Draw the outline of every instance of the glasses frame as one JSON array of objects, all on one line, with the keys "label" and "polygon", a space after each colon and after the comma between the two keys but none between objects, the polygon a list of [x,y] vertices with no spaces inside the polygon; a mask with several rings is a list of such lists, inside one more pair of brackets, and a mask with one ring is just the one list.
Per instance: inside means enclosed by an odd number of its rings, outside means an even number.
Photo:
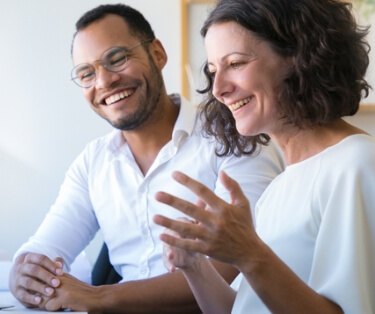
[{"label": "glasses frame", "polygon": [[[78,86],[82,88],[89,88],[93,86],[95,84],[97,76],[97,71],[94,66],[95,63],[100,63],[103,67],[105,69],[110,72],[117,73],[118,73],[124,70],[128,61],[128,57],[127,52],[128,52],[136,48],[145,44],[146,43],[153,41],[153,39],[148,39],[143,41],[142,41],[135,45],[128,48],[123,47],[119,46],[114,46],[105,50],[102,54],[102,56],[100,59],[96,60],[91,63],[82,63],[75,66],[73,68],[71,71],[71,80]],[[124,50],[126,59],[122,67],[118,70],[114,70],[107,68],[107,66],[103,57],[106,53],[115,48],[119,48],[123,50]],[[75,75],[75,70],[82,65],[88,65],[92,67],[95,71],[95,76],[93,80],[91,85],[87,86],[83,86],[77,81],[78,77],[78,76]]]}]

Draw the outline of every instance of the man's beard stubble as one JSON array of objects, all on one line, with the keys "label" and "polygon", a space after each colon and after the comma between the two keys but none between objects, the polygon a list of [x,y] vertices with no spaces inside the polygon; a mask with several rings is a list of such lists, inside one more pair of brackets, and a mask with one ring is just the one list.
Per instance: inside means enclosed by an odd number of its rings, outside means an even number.
[{"label": "man's beard stubble", "polygon": [[[150,75],[148,80],[146,79],[147,88],[146,89],[146,94],[142,94],[139,100],[138,107],[134,113],[126,117],[120,119],[116,121],[112,121],[106,120],[115,128],[125,131],[129,131],[138,129],[143,126],[147,122],[153,122],[159,120],[163,113],[163,107],[159,105],[159,102],[163,88],[163,79],[161,73],[150,56],[149,57],[150,66],[151,70]],[[141,86],[141,82],[138,82],[137,86]]]}]

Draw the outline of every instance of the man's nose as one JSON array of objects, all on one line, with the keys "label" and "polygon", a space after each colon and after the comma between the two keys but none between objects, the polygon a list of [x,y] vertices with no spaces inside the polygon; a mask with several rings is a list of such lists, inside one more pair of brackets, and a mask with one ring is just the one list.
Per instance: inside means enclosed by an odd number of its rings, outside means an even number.
[{"label": "man's nose", "polygon": [[106,88],[112,84],[114,82],[120,79],[120,74],[116,72],[113,72],[108,70],[101,64],[97,66],[96,73],[96,79],[95,84],[96,88]]}]

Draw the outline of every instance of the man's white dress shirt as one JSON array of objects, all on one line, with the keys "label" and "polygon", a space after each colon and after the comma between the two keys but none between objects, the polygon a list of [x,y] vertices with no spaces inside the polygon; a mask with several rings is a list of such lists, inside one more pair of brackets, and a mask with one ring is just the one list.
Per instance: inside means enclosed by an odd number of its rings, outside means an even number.
[{"label": "man's white dress shirt", "polygon": [[173,171],[178,170],[183,172],[207,186],[222,198],[228,200],[228,193],[218,179],[219,170],[223,170],[230,176],[238,181],[254,208],[259,197],[274,177],[283,170],[284,162],[277,148],[272,144],[262,148],[255,157],[216,157],[215,152],[217,144],[213,139],[202,136],[196,107],[174,94],[171,98],[180,109],[179,115],[174,127],[171,141],[162,148],[146,175],[142,174],[127,143],[118,129],[107,135],[91,142],[72,164],[68,171],[55,203],[34,236],[17,251],[16,256],[25,252],[38,252],[53,258],[60,256],[69,265],[94,237],[97,231],[101,229],[109,250],[111,263],[122,276],[124,281],[143,279],[156,276],[166,272],[161,258],[162,250],[162,242],[158,239],[164,228],[152,223],[153,215],[160,214],[174,218],[181,217],[182,213],[173,208],[156,201],[154,197],[157,191],[164,191],[195,203],[196,196],[190,191],[173,180],[171,176]]}]

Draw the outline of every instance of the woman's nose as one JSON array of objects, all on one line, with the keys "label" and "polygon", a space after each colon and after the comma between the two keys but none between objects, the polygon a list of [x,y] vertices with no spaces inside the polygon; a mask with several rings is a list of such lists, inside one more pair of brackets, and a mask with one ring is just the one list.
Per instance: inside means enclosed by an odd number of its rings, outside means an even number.
[{"label": "woman's nose", "polygon": [[212,89],[213,96],[221,102],[224,102],[223,98],[225,95],[233,90],[233,84],[231,84],[229,79],[224,73],[220,71],[216,71],[215,75],[213,79],[213,91]]}]

